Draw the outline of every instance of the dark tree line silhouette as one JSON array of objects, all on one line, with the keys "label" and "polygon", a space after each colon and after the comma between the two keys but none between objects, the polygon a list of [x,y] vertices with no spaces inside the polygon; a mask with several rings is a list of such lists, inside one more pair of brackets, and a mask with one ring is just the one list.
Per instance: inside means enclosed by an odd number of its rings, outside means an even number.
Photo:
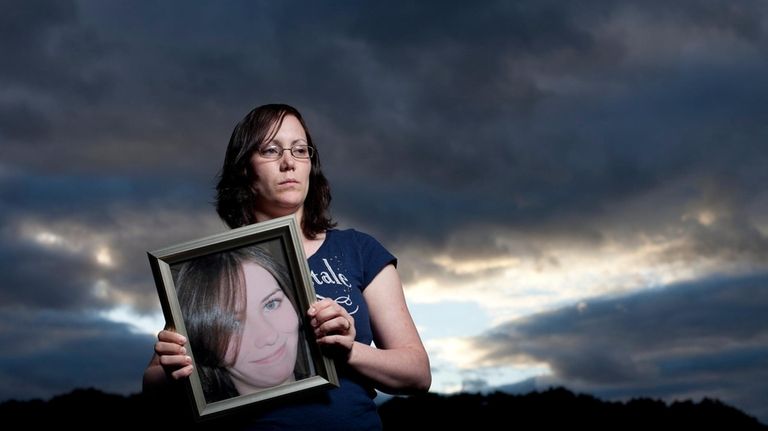
[{"label": "dark tree line silhouette", "polygon": [[564,388],[555,388],[540,392],[533,392],[523,395],[515,395],[499,392],[487,394],[461,394],[445,396],[430,393],[406,398],[394,398],[381,405],[379,411],[386,429],[397,430],[422,429],[446,427],[450,429],[580,429],[603,430],[695,429],[764,430],[768,427],[742,412],[717,400],[705,399],[697,403],[690,401],[674,402],[669,405],[662,401],[645,398],[636,399],[626,402],[606,402],[589,395],[575,394]]},{"label": "dark tree line silhouette", "polygon": [[[382,404],[379,411],[386,430],[437,429],[441,428],[478,430],[493,429],[564,429],[569,428],[599,430],[666,429],[671,427],[681,429],[768,430],[768,426],[735,408],[713,399],[705,399],[699,402],[679,401],[668,404],[662,401],[645,398],[636,399],[626,402],[607,402],[589,395],[577,394],[563,388],[555,388],[546,391],[515,395],[505,393],[440,395],[431,393],[407,397],[395,397]],[[9,430],[8,424],[24,428],[73,426],[79,429],[93,429],[143,427],[151,429],[161,426],[185,427],[189,429],[230,429],[234,423],[229,416],[195,425],[182,406],[187,401],[184,397],[162,398],[148,398],[139,394],[124,396],[105,393],[95,389],[79,389],[49,400],[9,401],[0,404],[0,416],[4,428]]]}]

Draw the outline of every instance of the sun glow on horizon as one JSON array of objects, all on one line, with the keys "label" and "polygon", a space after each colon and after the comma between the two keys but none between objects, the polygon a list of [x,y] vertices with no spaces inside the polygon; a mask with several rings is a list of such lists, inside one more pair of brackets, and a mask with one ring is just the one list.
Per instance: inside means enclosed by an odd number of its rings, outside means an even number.
[{"label": "sun glow on horizon", "polygon": [[547,247],[540,256],[519,256],[500,257],[491,261],[463,259],[457,269],[454,264],[459,260],[444,256],[432,260],[437,269],[410,282],[406,291],[409,301],[414,303],[433,304],[448,301],[474,302],[488,312],[495,324],[562,307],[576,304],[593,298],[617,296],[692,280],[716,273],[730,272],[737,273],[741,269],[736,265],[729,266],[721,261],[704,257],[691,260],[676,256],[677,251],[686,248],[686,238],[653,238],[641,237],[637,244],[623,244],[617,241],[587,248],[563,245]]},{"label": "sun glow on horizon", "polygon": [[[406,290],[408,301],[413,304],[413,316],[420,328],[426,329],[422,334],[433,368],[433,391],[448,393],[463,391],[466,383],[475,388],[487,381],[490,387],[517,383],[533,377],[553,376],[549,364],[533,362],[530,358],[515,358],[514,363],[493,361],[471,340],[498,325],[564,307],[574,307],[580,314],[587,311],[593,299],[615,297],[707,277],[713,274],[738,273],[744,269],[737,264],[703,256],[689,257],[683,254],[690,247],[687,236],[638,236],[637,242],[609,241],[590,247],[562,244],[539,248],[537,254],[502,256],[491,261],[453,258],[444,254],[432,260],[432,270],[410,281]],[[695,220],[703,226],[716,221],[711,215],[702,213]],[[457,336],[446,336],[446,325],[456,326]],[[444,313],[463,317],[449,323]]]},{"label": "sun glow on horizon", "polygon": [[433,366],[433,383],[430,391],[444,393],[455,393],[465,391],[467,380],[487,382],[488,388],[517,383],[533,377],[552,375],[552,371],[548,364],[530,360],[522,357],[516,363],[500,365],[492,361],[484,360],[485,352],[478,350],[478,346],[468,338],[460,337],[447,337],[428,340],[424,343]]}]

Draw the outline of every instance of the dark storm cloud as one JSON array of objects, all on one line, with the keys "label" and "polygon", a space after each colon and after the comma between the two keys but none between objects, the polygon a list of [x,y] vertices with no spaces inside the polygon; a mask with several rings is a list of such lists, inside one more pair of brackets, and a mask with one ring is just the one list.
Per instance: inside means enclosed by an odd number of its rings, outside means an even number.
[{"label": "dark storm cloud", "polygon": [[[3,306],[17,306],[62,309],[112,307],[119,298],[95,294],[105,282],[133,298],[138,309],[155,311],[157,300],[145,252],[199,236],[205,236],[223,230],[225,226],[216,220],[210,201],[199,195],[199,191],[213,185],[190,181],[182,183],[153,178],[71,175],[33,175],[17,170],[6,170],[0,178],[0,269],[3,276],[0,287]],[[101,266],[96,260],[96,255],[101,248],[108,250],[114,264]]]},{"label": "dark storm cloud", "polygon": [[[662,232],[679,228],[681,213],[703,199],[731,215],[706,228],[690,222],[683,227],[689,241],[667,254],[683,261],[703,256],[762,259],[766,242],[751,204],[761,197],[768,155],[761,144],[768,136],[765,46],[765,7],[760,3],[711,2],[704,6],[659,2],[630,7],[621,2],[580,3],[576,8],[557,2],[491,2],[480,8],[462,3],[426,3],[362,7],[353,1],[330,7],[313,4],[231,2],[224,8],[199,3],[179,8],[171,4],[59,3],[47,8],[19,1],[3,16],[3,49],[10,62],[1,75],[9,90],[0,94],[0,132],[5,140],[4,163],[19,165],[25,178],[4,184],[2,204],[8,224],[21,217],[64,217],[94,227],[130,229],[120,222],[120,211],[157,212],[180,207],[204,214],[232,125],[254,104],[284,100],[302,108],[319,145],[334,191],[334,212],[343,222],[373,232],[399,253],[425,257],[401,266],[407,282],[418,274],[445,274],[429,257],[441,253],[455,257],[541,256],[544,245],[533,237],[556,236],[587,243],[630,232]],[[657,32],[655,25],[675,36],[663,46],[646,47],[639,59],[635,37]],[[724,42],[696,55],[655,56],[709,38]],[[128,255],[139,256],[146,236],[117,235]],[[140,271],[145,263],[136,258],[112,279],[139,286],[129,271]],[[534,244],[522,251],[493,240],[511,233]],[[171,240],[197,235],[192,229],[167,236]]]},{"label": "dark storm cloud", "polygon": [[[689,190],[708,178],[732,175],[749,200],[762,193],[755,185],[765,180],[764,166],[767,156],[760,143],[766,136],[766,63],[759,54],[764,35],[750,15],[724,7],[686,17],[686,31],[669,44],[681,46],[713,30],[741,38],[756,49],[739,67],[726,60],[730,52],[714,51],[702,60],[674,59],[647,60],[640,71],[626,66],[628,42],[603,29],[613,19],[612,10],[577,12],[534,5],[514,12],[499,10],[473,22],[474,14],[455,13],[467,19],[459,26],[442,26],[445,35],[429,33],[441,24],[442,14],[455,12],[436,11],[426,30],[411,38],[393,35],[391,43],[384,33],[367,40],[374,58],[392,58],[383,76],[399,88],[413,86],[417,91],[389,91],[401,99],[382,94],[376,101],[385,122],[352,120],[364,110],[336,122],[361,129],[338,145],[348,148],[339,166],[334,158],[330,175],[338,193],[337,208],[343,215],[383,230],[393,237],[425,236],[438,243],[447,232],[482,221],[491,226],[544,226],[553,230],[568,222],[587,232],[596,216],[635,197],[651,194],[671,182]],[[638,13],[675,19],[681,11],[658,4]],[[473,82],[474,75],[452,64],[453,56],[490,73]],[[379,45],[422,54],[410,64]],[[532,87],[529,105],[514,96],[522,91],[510,90],[507,85]],[[654,220],[655,207],[640,208],[634,218]],[[521,28],[541,35],[536,46],[527,45]],[[544,29],[524,14],[547,16],[552,25]],[[482,88],[489,87],[496,100],[484,106]],[[529,27],[503,26],[517,20],[528,22]],[[365,184],[357,179],[364,172],[368,175]],[[733,23],[722,16],[739,15]],[[491,45],[493,54],[482,48]]]},{"label": "dark storm cloud", "polygon": [[[690,13],[683,7],[656,2],[640,8],[601,2],[571,7],[555,2],[490,3],[481,8],[460,3],[362,7],[353,2],[335,6],[235,2],[214,10],[204,3],[179,9],[165,4],[126,5],[89,3],[36,14],[19,7],[40,29],[63,29],[102,48],[73,48],[71,44],[42,50],[62,38],[53,30],[32,33],[17,26],[7,32],[30,47],[22,58],[42,58],[30,68],[58,83],[55,91],[21,74],[12,75],[22,94],[8,102],[17,119],[7,133],[18,138],[48,127],[50,138],[33,147],[17,138],[18,161],[36,167],[50,165],[34,155],[42,148],[64,148],[54,169],[116,169],[129,174],[138,167],[184,176],[216,173],[231,126],[254,104],[282,99],[301,107],[315,133],[336,193],[336,213],[399,239],[419,237],[438,242],[447,231],[472,225],[509,226],[545,225],[553,229],[564,220],[575,220],[588,231],[592,213],[638,195],[653,192],[662,183],[732,171],[737,163],[741,185],[751,198],[767,157],[757,144],[765,136],[766,64],[759,52],[742,54],[738,66],[717,61],[730,53],[713,49],[710,62],[686,59],[649,59],[633,68],[625,64],[635,47],[628,36],[608,30],[612,24],[636,15],[647,26],[658,20],[686,30],[668,44],[680,47],[714,32],[758,49],[766,37],[759,18],[765,9],[758,4],[711,3]],[[97,78],[108,91],[100,99],[77,99],[82,81],[55,78],[63,64],[68,76]]]},{"label": "dark storm cloud", "polygon": [[735,263],[751,266],[762,267],[768,260],[768,237],[761,232],[751,221],[744,217],[729,217],[718,221],[709,226],[698,224],[687,224],[689,235],[689,241],[682,245],[673,247],[659,255],[660,259],[683,261],[691,261],[697,259],[715,259],[722,262]]},{"label": "dark storm cloud", "polygon": [[672,4],[662,1],[645,2],[641,9],[629,3],[625,3],[627,7],[635,13],[657,20],[664,20],[678,23],[683,26],[701,29],[719,30],[745,40],[758,42],[765,36],[766,29],[763,15],[766,11],[766,5],[758,0],[750,0],[738,3],[723,1],[716,1],[703,3],[695,0],[683,0]]},{"label": "dark storm cloud", "polygon": [[0,74],[4,89],[0,95],[0,110],[3,114],[0,123],[0,136],[15,150],[23,149],[25,144],[38,143],[61,131],[60,117],[63,108],[80,109],[97,102],[109,93],[110,82],[99,62],[107,53],[108,47],[99,44],[99,39],[78,24],[78,6],[72,0],[53,3],[34,1],[14,1],[4,4],[4,12],[0,20],[0,46],[5,58]]},{"label": "dark storm cloud", "polygon": [[100,274],[95,264],[86,256],[54,252],[9,238],[9,232],[4,232],[0,245],[0,271],[3,275],[0,297],[4,307],[21,305],[37,307],[51,307],[59,309],[68,309],[95,306],[98,301],[89,294]]},{"label": "dark storm cloud", "polygon": [[132,335],[125,326],[79,312],[72,313],[50,310],[13,309],[3,308],[0,312],[0,348],[3,352],[0,362],[0,399],[11,399],[48,398],[53,395],[68,392],[74,388],[95,387],[108,391],[126,394],[139,391],[142,371],[151,356],[153,340],[150,335]]},{"label": "dark storm cloud", "polygon": [[214,196],[214,173],[209,177],[198,177],[178,178],[135,174],[131,175],[95,175],[91,173],[75,172],[68,174],[41,172],[12,168],[6,168],[0,175],[0,208],[4,217],[17,216],[43,215],[51,221],[55,221],[55,216],[79,216],[82,223],[94,224],[110,216],[109,210],[120,205],[128,206],[153,205],[161,202],[169,207],[176,208],[189,208],[209,206]]},{"label": "dark storm cloud", "polygon": [[70,95],[88,93],[88,85],[85,73],[89,64],[104,53],[97,49],[86,48],[88,43],[94,41],[78,28],[78,9],[74,1],[63,1],[53,4],[43,1],[12,1],[4,5],[6,13],[0,19],[0,48],[14,61],[7,61],[0,72],[0,76],[5,81],[17,85],[21,84],[28,88],[38,88],[58,94],[63,91],[71,91]]},{"label": "dark storm cloud", "polygon": [[497,327],[475,340],[478,347],[487,351],[487,358],[496,362],[515,362],[523,358],[549,364],[554,373],[553,381],[614,396],[626,396],[637,393],[674,398],[694,397],[704,393],[715,394],[756,414],[765,415],[768,411],[757,411],[759,400],[765,400],[768,394],[757,376],[766,375],[764,364],[768,357],[768,298],[766,294],[767,274],[755,276],[706,280],[677,285],[618,298],[587,301],[580,307],[571,307],[532,316]]}]

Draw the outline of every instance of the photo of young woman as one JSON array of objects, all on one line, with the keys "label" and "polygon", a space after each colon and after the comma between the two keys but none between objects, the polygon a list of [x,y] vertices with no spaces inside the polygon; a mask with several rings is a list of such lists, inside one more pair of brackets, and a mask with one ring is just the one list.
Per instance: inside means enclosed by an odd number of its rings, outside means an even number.
[{"label": "photo of young woman", "polygon": [[307,345],[302,333],[296,298],[287,271],[268,253],[255,245],[200,257],[181,264],[176,283],[179,302],[189,338],[189,345],[197,363],[206,400],[212,402],[252,393],[308,377],[311,369]]}]

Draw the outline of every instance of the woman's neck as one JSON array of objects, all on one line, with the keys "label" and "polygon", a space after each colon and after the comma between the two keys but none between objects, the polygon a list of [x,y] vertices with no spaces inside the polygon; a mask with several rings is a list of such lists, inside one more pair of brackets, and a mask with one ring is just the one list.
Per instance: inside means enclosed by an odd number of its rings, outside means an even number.
[{"label": "woman's neck", "polygon": [[288,215],[294,214],[299,227],[299,229],[306,258],[311,257],[319,248],[322,244],[326,236],[325,232],[317,234],[314,239],[308,238],[303,231],[302,225],[303,221],[303,206],[300,206],[299,208],[293,211],[288,210],[286,211],[275,210],[269,212],[258,210],[254,213],[257,222],[261,222]]},{"label": "woman's neck", "polygon": [[316,235],[314,239],[308,239],[302,232],[302,243],[304,250],[306,259],[308,259],[317,252],[317,251],[323,243],[326,237],[326,232],[323,232]]},{"label": "woman's neck", "polygon": [[277,218],[290,215],[295,215],[296,219],[301,227],[303,220],[303,205],[295,209],[289,208],[275,208],[268,211],[258,209],[254,211],[254,215],[257,222],[262,222],[271,220]]}]

